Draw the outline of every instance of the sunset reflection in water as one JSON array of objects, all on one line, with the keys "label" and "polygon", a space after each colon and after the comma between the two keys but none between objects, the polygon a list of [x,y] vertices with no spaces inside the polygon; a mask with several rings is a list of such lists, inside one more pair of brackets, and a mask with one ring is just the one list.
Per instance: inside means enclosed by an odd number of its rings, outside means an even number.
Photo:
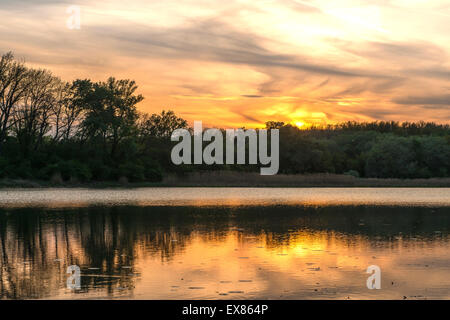
[{"label": "sunset reflection in water", "polygon": [[[4,209],[0,211],[1,270],[0,297],[5,298],[57,298],[65,299],[92,298],[177,299],[233,299],[238,298],[261,299],[330,299],[386,298],[403,299],[450,298],[450,251],[448,231],[450,226],[449,208],[444,207],[332,206],[274,206],[111,206],[58,209]],[[74,292],[66,288],[66,270],[68,265],[80,265],[82,273],[82,288]],[[369,290],[366,286],[366,268],[371,265],[379,265],[382,271],[382,290]]]}]

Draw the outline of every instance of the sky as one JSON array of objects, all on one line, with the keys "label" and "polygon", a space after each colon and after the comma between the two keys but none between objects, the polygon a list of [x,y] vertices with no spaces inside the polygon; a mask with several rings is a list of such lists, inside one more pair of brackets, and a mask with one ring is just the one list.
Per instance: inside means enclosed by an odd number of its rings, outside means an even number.
[{"label": "sky", "polygon": [[[145,98],[137,107],[142,112],[155,113],[170,109],[190,122],[201,120],[205,125],[220,127],[261,127],[268,120],[281,121],[302,126],[313,124],[327,124],[345,121],[372,121],[377,120],[450,122],[450,2],[446,0],[370,0],[362,1],[328,0],[116,0],[0,0],[0,53],[12,52],[31,66],[48,69],[66,81],[89,78],[95,81],[105,81],[109,76],[135,80]],[[73,28],[74,24],[73,6],[80,8],[80,29]]]}]

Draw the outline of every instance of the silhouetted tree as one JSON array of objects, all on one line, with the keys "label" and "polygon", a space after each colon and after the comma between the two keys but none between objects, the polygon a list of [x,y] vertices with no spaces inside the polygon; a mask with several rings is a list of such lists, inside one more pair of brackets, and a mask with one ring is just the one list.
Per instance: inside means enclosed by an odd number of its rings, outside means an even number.
[{"label": "silhouetted tree", "polygon": [[17,107],[19,102],[25,94],[29,86],[29,81],[28,70],[23,63],[15,60],[13,54],[10,52],[3,55],[0,60],[0,137],[0,156],[2,153],[2,149],[4,141],[6,138],[9,130],[14,123],[11,119],[15,108]]},{"label": "silhouetted tree", "polygon": [[[37,179],[74,180],[112,180],[124,178],[134,181],[160,181],[163,175],[169,173],[183,173],[196,170],[224,170],[255,171],[260,167],[253,165],[174,166],[170,158],[171,148],[175,144],[169,140],[172,133],[177,128],[189,128],[187,121],[179,117],[172,111],[163,111],[159,114],[139,114],[136,107],[144,98],[137,93],[137,84],[131,80],[117,80],[112,77],[105,82],[94,82],[88,79],[67,83],[54,76],[50,71],[27,68],[23,62],[16,61],[10,52],[0,58],[0,177]],[[450,125],[427,122],[403,122],[389,121],[359,122],[349,121],[342,123],[308,127],[303,129],[278,121],[267,121],[266,129],[280,129],[280,173],[334,173],[365,177],[394,178],[450,177]]]},{"label": "silhouetted tree", "polygon": [[138,116],[136,105],[143,100],[143,95],[135,95],[137,87],[134,81],[128,80],[117,80],[111,76],[106,82],[92,83],[88,80],[83,84],[79,102],[83,105],[86,114],[81,126],[84,131],[86,136],[90,139],[100,138],[103,142],[104,147],[110,146],[110,154],[112,158],[116,157],[119,144],[126,138],[135,134],[136,130],[136,123]]},{"label": "silhouetted tree", "polygon": [[153,114],[150,116],[147,114],[143,114],[140,121],[139,128],[139,132],[141,136],[145,137],[152,136],[162,138],[169,138],[174,130],[180,128],[187,128],[187,121],[183,119],[176,116],[174,112],[170,110],[166,112],[167,111],[162,110],[161,114]]}]

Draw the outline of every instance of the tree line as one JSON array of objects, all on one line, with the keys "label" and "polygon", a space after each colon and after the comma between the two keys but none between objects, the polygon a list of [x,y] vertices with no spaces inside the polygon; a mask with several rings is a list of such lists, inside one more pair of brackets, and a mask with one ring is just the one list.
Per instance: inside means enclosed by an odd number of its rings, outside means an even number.
[{"label": "tree line", "polygon": [[0,177],[48,180],[54,176],[61,176],[61,180],[113,180],[123,177],[138,181],[159,181],[170,165],[165,153],[167,146],[165,142],[175,128],[186,128],[188,123],[170,111],[152,115],[137,112],[136,105],[143,100],[143,96],[136,94],[137,86],[133,80],[119,80],[112,77],[104,82],[94,82],[88,79],[65,82],[47,70],[39,70],[27,67],[23,62],[15,60],[11,52],[0,57]]},{"label": "tree line", "polygon": [[[88,79],[65,82],[47,70],[30,68],[22,61],[16,60],[11,52],[2,56],[0,62],[0,178],[13,178],[48,180],[53,179],[64,181],[110,181],[120,179],[132,181],[160,181],[166,173],[184,173],[198,170],[230,170],[249,171],[258,170],[257,166],[225,165],[176,166],[171,163],[170,153],[174,143],[170,141],[170,135],[176,128],[188,128],[188,123],[171,111],[163,111],[159,114],[138,113],[137,106],[145,98],[136,92],[138,87],[133,80],[121,80],[111,77],[105,81],[94,82]],[[365,177],[394,178],[450,177],[450,126],[431,123],[368,122],[364,123],[352,122],[302,129],[282,122],[270,121],[265,124],[268,129],[276,128],[280,130],[280,173],[290,174],[327,172]]]}]

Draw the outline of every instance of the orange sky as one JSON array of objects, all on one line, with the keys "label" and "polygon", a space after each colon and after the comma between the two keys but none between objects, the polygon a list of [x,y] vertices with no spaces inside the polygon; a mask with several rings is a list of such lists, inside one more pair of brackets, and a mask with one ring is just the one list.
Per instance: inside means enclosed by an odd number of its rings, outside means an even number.
[{"label": "orange sky", "polygon": [[[139,105],[140,110],[153,113],[169,108],[189,121],[202,120],[205,124],[223,127],[257,127],[269,119],[295,123],[330,123],[347,120],[364,120],[433,121],[450,124],[450,3],[446,0],[312,1],[292,0],[119,0],[33,0],[2,0],[0,4],[0,52],[13,51],[17,57],[25,59],[30,65],[47,68],[66,80],[81,78],[104,80],[109,76],[135,79],[146,99]],[[69,30],[65,24],[69,16],[66,11],[71,4],[81,7],[81,30]]]}]

